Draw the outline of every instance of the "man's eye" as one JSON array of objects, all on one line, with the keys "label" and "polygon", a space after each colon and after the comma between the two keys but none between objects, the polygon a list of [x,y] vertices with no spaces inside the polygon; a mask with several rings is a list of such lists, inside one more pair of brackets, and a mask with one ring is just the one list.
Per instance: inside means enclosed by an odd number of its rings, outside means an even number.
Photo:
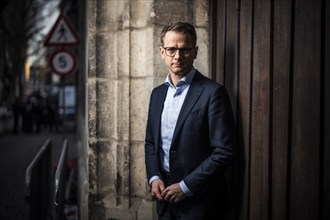
[{"label": "man's eye", "polygon": [[168,52],[173,53],[177,50],[174,48],[168,48],[168,50],[167,48]]}]

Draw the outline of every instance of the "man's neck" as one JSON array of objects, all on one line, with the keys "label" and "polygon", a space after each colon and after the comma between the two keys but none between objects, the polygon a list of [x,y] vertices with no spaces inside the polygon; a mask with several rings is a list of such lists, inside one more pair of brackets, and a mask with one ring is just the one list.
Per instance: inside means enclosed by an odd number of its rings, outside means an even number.
[{"label": "man's neck", "polygon": [[170,76],[171,81],[174,87],[176,87],[177,83],[184,77],[180,75],[178,75],[171,73]]},{"label": "man's neck", "polygon": [[176,87],[179,81],[189,73],[191,71],[187,71],[189,72],[178,74],[176,74],[171,72],[170,74],[170,78],[172,83],[174,87]]}]

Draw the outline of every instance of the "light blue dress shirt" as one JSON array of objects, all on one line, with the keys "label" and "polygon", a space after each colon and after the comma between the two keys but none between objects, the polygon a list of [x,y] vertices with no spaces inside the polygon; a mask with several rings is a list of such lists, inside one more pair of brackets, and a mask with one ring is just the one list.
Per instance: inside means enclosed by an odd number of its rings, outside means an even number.
[{"label": "light blue dress shirt", "polygon": [[[179,114],[188,91],[192,80],[195,74],[196,69],[192,68],[190,72],[179,81],[176,87],[171,83],[170,75],[168,75],[164,83],[169,87],[167,93],[162,114],[161,121],[161,139],[162,149],[161,156],[162,162],[161,160],[162,167],[164,172],[170,172],[169,161],[169,153],[174,131]],[[186,195],[191,196],[192,194],[186,185],[183,180],[179,184],[181,189]],[[159,176],[155,176],[150,179],[149,184],[154,180],[159,178]]]}]

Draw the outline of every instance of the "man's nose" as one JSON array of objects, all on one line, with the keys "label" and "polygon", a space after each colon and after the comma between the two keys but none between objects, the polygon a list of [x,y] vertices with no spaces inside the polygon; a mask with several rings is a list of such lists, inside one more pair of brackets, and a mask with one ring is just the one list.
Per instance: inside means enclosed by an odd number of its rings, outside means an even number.
[{"label": "man's nose", "polygon": [[177,49],[174,56],[175,59],[179,59],[183,57],[182,56],[181,53],[179,49]]}]

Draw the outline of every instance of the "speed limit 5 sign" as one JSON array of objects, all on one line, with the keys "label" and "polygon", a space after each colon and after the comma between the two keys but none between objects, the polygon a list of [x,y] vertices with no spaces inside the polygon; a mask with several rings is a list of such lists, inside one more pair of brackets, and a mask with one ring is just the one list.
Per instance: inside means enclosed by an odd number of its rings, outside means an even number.
[{"label": "speed limit 5 sign", "polygon": [[51,67],[52,71],[61,76],[68,76],[75,73],[77,71],[78,65],[78,60],[76,55],[73,51],[65,49],[62,49],[55,51],[51,56],[49,60],[49,66]]}]

